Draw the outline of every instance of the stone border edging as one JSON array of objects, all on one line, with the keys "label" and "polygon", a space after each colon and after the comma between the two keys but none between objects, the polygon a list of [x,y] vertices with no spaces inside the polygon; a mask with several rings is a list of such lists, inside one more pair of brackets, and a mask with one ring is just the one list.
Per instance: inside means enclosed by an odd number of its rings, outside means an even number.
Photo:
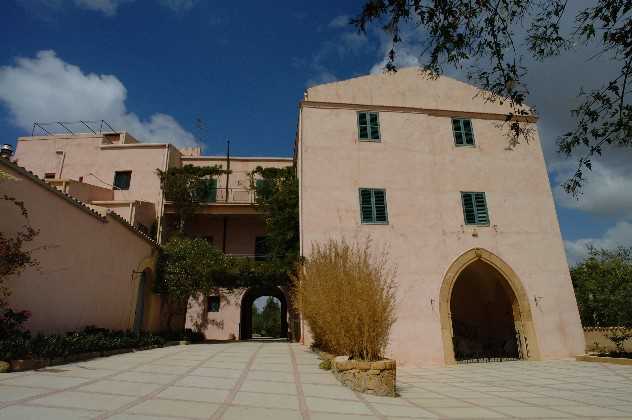
[{"label": "stone border edging", "polygon": [[604,363],[632,366],[632,359],[624,358],[607,357],[588,355],[577,355],[576,358],[577,361],[589,362]]},{"label": "stone border edging", "polygon": [[396,361],[391,359],[385,359],[373,362],[358,360],[351,360],[346,356],[335,356],[325,352],[317,351],[319,356],[322,360],[331,362],[331,370],[334,376],[339,381],[345,386],[355,391],[372,395],[396,397]]},{"label": "stone border edging", "polygon": [[81,353],[50,359],[17,359],[8,361],[10,367],[9,372],[17,372],[30,370],[41,369],[50,366],[60,365],[69,363],[78,362],[101,357],[106,357],[119,354],[141,351],[164,347],[179,345],[189,345],[190,341],[170,341],[160,345],[132,348],[127,348]]}]

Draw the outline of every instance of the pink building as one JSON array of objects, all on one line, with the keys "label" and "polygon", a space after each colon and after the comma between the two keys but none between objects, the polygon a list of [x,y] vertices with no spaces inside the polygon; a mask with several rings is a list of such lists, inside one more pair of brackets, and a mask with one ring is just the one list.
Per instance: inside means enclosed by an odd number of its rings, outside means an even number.
[{"label": "pink building", "polygon": [[[539,360],[574,356],[584,351],[584,339],[538,133],[530,142],[509,148],[506,127],[501,127],[509,106],[485,102],[474,87],[444,76],[436,80],[425,79],[416,69],[403,69],[394,74],[373,75],[311,87],[301,102],[297,138],[297,160],[300,189],[300,233],[302,254],[309,257],[312,244],[334,238],[362,241],[369,236],[377,249],[386,247],[397,270],[398,296],[397,320],[391,334],[389,354],[403,365],[438,365],[488,357],[503,357]],[[311,342],[308,333],[303,341]]]},{"label": "pink building", "polygon": [[[201,156],[199,148],[178,149],[168,144],[141,143],[125,132],[110,132],[101,134],[74,134],[22,137],[18,139],[14,161],[47,183],[80,202],[102,217],[117,215],[136,229],[161,243],[166,241],[174,219],[173,207],[164,198],[156,171],[189,164],[196,166],[220,166],[231,171],[215,179],[215,193],[204,202],[186,229],[188,235],[204,238],[228,255],[243,258],[265,258],[265,250],[262,246],[266,234],[264,221],[254,206],[254,191],[251,185],[250,172],[258,167],[280,167],[293,165],[293,158],[239,157]],[[252,302],[260,296],[275,296],[281,301],[285,336],[288,328],[287,299],[285,291],[279,288],[230,291],[219,291],[213,296],[199,296],[191,300],[185,322],[187,327],[203,331],[208,339],[250,338]],[[113,253],[121,252],[129,246],[125,241],[110,245]],[[53,316],[48,323],[37,327],[41,330],[57,329]],[[121,301],[136,301],[132,295],[121,297]],[[106,249],[103,259],[112,262]],[[75,241],[73,236],[60,241]],[[40,228],[47,231],[48,226],[42,224]],[[34,273],[25,273],[29,279]],[[51,250],[52,259],[57,253]],[[85,240],[95,240],[89,236]]]},{"label": "pink building", "polygon": [[[584,352],[584,339],[548,178],[534,117],[527,120],[536,132],[531,142],[510,148],[502,125],[509,107],[485,102],[470,85],[445,77],[433,81],[422,78],[415,69],[403,69],[395,74],[367,76],[309,88],[300,106],[295,157],[300,184],[300,234],[302,255],[309,257],[312,244],[332,239],[363,240],[370,236],[376,248],[387,248],[398,273],[398,311],[389,346],[389,355],[405,365],[438,365],[483,358],[515,358],[535,360],[568,357]],[[266,234],[263,219],[253,206],[254,193],[249,174],[256,166],[282,167],[294,164],[294,159],[241,157],[201,156],[198,148],[180,150],[168,144],[139,143],[127,133],[25,137],[17,141],[16,163],[102,214],[117,214],[139,231],[164,242],[173,219],[173,207],[163,197],[156,171],[187,164],[230,166],[230,174],[218,177],[214,194],[202,206],[186,230],[189,235],[205,238],[225,253],[246,258],[263,258],[265,253],[259,246]],[[258,296],[273,295],[282,301],[284,328],[292,338],[301,338],[306,345],[311,342],[307,325],[293,328],[295,319],[288,315],[286,290],[276,288],[230,291],[218,290],[215,295],[191,297],[185,325],[204,332],[208,339],[249,339],[252,303]],[[135,300],[131,293],[121,298]],[[102,251],[111,259],[107,248]]]}]

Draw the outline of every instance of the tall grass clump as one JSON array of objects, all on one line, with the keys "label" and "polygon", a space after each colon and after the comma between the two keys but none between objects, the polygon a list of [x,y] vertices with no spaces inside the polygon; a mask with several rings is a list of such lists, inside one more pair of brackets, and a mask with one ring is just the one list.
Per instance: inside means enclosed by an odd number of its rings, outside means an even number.
[{"label": "tall grass clump", "polygon": [[311,329],[316,344],[320,349],[336,355],[347,355],[354,359],[373,361],[383,358],[392,326],[395,320],[395,291],[394,272],[387,264],[388,253],[383,252],[376,255],[372,253],[369,240],[362,244],[351,244],[343,240],[339,241],[331,240],[323,244],[314,244],[310,255],[299,269],[292,288],[293,300]]}]

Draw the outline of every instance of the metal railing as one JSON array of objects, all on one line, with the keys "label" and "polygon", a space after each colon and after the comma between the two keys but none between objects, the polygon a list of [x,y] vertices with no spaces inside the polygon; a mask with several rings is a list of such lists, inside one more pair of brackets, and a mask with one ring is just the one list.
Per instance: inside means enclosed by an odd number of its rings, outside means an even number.
[{"label": "metal railing", "polygon": [[226,188],[218,187],[215,191],[215,193],[211,192],[207,198],[203,203],[208,204],[218,203],[219,204],[225,203],[248,204],[255,204],[256,193],[255,190],[242,188]]}]

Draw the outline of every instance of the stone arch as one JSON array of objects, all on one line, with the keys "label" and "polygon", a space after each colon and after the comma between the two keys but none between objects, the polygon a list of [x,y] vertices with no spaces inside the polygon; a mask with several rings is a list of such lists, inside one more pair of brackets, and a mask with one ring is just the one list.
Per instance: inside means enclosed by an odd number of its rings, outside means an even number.
[{"label": "stone arch", "polygon": [[251,287],[244,293],[241,300],[240,311],[239,340],[247,340],[252,338],[252,306],[255,300],[262,296],[271,296],[277,298],[281,303],[281,338],[288,338],[288,301],[284,292],[281,288],[274,286],[269,286],[265,287]]},{"label": "stone arch", "polygon": [[515,327],[520,337],[519,347],[524,359],[533,360],[540,360],[539,348],[534,326],[532,312],[527,294],[519,278],[512,268],[500,258],[491,252],[481,248],[474,248],[460,255],[449,267],[444,277],[439,296],[439,306],[442,337],[444,352],[444,359],[446,364],[452,364],[456,363],[454,351],[453,336],[453,326],[451,310],[451,299],[454,286],[461,273],[473,262],[482,261],[497,271],[506,281],[506,287],[512,292],[515,297],[512,305]]},{"label": "stone arch", "polygon": [[160,321],[160,305],[155,302],[161,299],[154,293],[155,277],[155,271],[157,254],[153,251],[152,254],[142,260],[134,271],[132,277],[133,302],[131,310],[131,323],[130,327],[134,332],[156,330]]}]

